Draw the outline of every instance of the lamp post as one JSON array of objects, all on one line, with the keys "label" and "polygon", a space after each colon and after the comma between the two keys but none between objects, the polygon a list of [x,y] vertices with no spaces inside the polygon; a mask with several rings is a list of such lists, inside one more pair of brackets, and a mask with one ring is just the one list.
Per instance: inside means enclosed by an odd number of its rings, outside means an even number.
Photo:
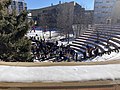
[{"label": "lamp post", "polygon": [[99,32],[96,26],[95,31],[96,29],[96,34],[97,38],[95,42],[96,43],[98,44],[99,42]]}]

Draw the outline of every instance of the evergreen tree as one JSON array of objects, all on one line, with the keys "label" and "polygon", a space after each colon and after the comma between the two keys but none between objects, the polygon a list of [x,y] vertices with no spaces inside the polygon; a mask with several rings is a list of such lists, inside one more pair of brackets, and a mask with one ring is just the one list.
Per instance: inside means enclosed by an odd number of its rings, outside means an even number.
[{"label": "evergreen tree", "polygon": [[13,61],[24,62],[28,62],[32,61],[31,59],[31,55],[30,51],[31,47],[31,43],[29,39],[25,36],[29,28],[29,25],[27,21],[27,12],[25,11],[22,12],[18,15],[17,16],[15,12],[9,13],[8,6],[10,5],[11,1],[12,0],[2,0],[4,1],[0,1],[0,59],[4,61]]}]

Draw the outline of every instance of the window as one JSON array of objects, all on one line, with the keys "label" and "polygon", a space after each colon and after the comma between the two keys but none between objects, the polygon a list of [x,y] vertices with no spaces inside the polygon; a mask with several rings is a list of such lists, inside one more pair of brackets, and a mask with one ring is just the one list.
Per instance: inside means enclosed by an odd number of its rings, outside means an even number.
[{"label": "window", "polygon": [[17,3],[21,6],[23,6],[23,2],[19,2]]},{"label": "window", "polygon": [[13,5],[16,5],[16,3],[17,2],[13,1]]},{"label": "window", "polygon": [[43,13],[47,13],[48,11],[47,10],[43,10]]},{"label": "window", "polygon": [[98,19],[101,19],[103,17],[98,17]]},{"label": "window", "polygon": [[104,3],[101,1],[96,2],[94,2],[99,4],[100,3]]},{"label": "window", "polygon": [[108,8],[106,6],[102,6],[102,8]]},{"label": "window", "polygon": [[117,23],[120,23],[120,19],[117,19]]},{"label": "window", "polygon": [[94,7],[97,8],[99,8],[99,6]]},{"label": "window", "polygon": [[113,8],[113,6],[108,7],[111,8]]},{"label": "window", "polygon": [[105,11],[101,12],[104,13],[106,14],[110,12]]},{"label": "window", "polygon": [[106,3],[110,3],[110,1],[106,1]]}]

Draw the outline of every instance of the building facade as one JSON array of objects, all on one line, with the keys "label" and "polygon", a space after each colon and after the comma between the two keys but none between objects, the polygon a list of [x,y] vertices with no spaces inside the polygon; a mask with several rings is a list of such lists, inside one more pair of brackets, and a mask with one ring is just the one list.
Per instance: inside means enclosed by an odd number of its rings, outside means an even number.
[{"label": "building facade", "polygon": [[119,10],[120,6],[119,7],[120,3],[120,0],[95,0],[94,9],[94,23],[97,24],[117,24],[120,18],[120,13],[119,15],[120,12],[120,8]]},{"label": "building facade", "polygon": [[56,27],[57,22],[56,17],[57,19],[57,15],[56,6],[52,6],[44,8],[40,9],[36,9],[28,11],[31,13],[31,16],[35,22],[36,20],[37,22],[36,21],[37,26],[40,26],[44,28],[52,28]]},{"label": "building facade", "polygon": [[12,2],[10,6],[9,5],[9,10],[11,13],[14,9],[15,10],[17,15],[18,14],[22,11],[25,10],[27,10],[27,5],[24,0],[12,0]]},{"label": "building facade", "polygon": [[66,32],[72,32],[72,25],[75,24],[83,24],[84,22],[84,13],[85,9],[81,7],[78,3],[72,2],[67,2],[63,3],[59,2],[59,4],[55,5],[51,4],[51,6],[39,9],[30,10],[30,14],[31,13],[33,18],[38,21],[38,26],[40,26],[48,28],[55,28],[60,29]]},{"label": "building facade", "polygon": [[87,26],[92,25],[93,25],[94,14],[94,10],[85,10],[85,22]]},{"label": "building facade", "polygon": [[112,23],[115,24],[120,24],[120,0],[116,0],[115,5],[113,8],[112,17]]}]

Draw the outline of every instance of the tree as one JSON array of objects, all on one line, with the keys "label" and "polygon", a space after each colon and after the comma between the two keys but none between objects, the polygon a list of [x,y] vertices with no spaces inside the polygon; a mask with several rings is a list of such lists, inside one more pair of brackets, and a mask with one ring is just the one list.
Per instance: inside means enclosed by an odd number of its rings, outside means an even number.
[{"label": "tree", "polygon": [[82,8],[78,5],[77,5],[73,8],[76,8],[74,10],[74,14],[73,25],[75,38],[78,38],[82,33],[82,29],[81,31],[83,24],[84,26],[84,13],[83,15],[84,9]]},{"label": "tree", "polygon": [[66,3],[62,4],[59,4],[58,10],[57,23],[57,28],[59,28],[60,29],[62,33],[66,35],[66,38],[68,38],[68,44],[69,42],[69,35],[72,31],[73,18],[73,14],[74,8],[72,7],[72,3]]},{"label": "tree", "polygon": [[39,22],[39,26],[40,24],[45,31],[48,30],[49,30],[50,34],[49,38],[51,38],[51,29],[52,31],[55,27],[56,29],[56,20],[57,14],[56,16],[57,13],[56,8],[52,6],[51,5],[51,9],[50,7],[48,11],[48,7],[47,9],[43,9],[41,13],[38,14],[39,19],[40,18]]},{"label": "tree", "polygon": [[27,12],[25,11],[22,12],[18,15],[15,14],[15,12],[9,13],[9,12],[8,8],[11,2],[11,0],[4,0],[0,2],[0,59],[4,61],[17,61],[19,62],[32,61],[31,59],[31,55],[30,51],[31,47],[31,41],[25,36],[29,28],[29,24],[27,22]]}]

